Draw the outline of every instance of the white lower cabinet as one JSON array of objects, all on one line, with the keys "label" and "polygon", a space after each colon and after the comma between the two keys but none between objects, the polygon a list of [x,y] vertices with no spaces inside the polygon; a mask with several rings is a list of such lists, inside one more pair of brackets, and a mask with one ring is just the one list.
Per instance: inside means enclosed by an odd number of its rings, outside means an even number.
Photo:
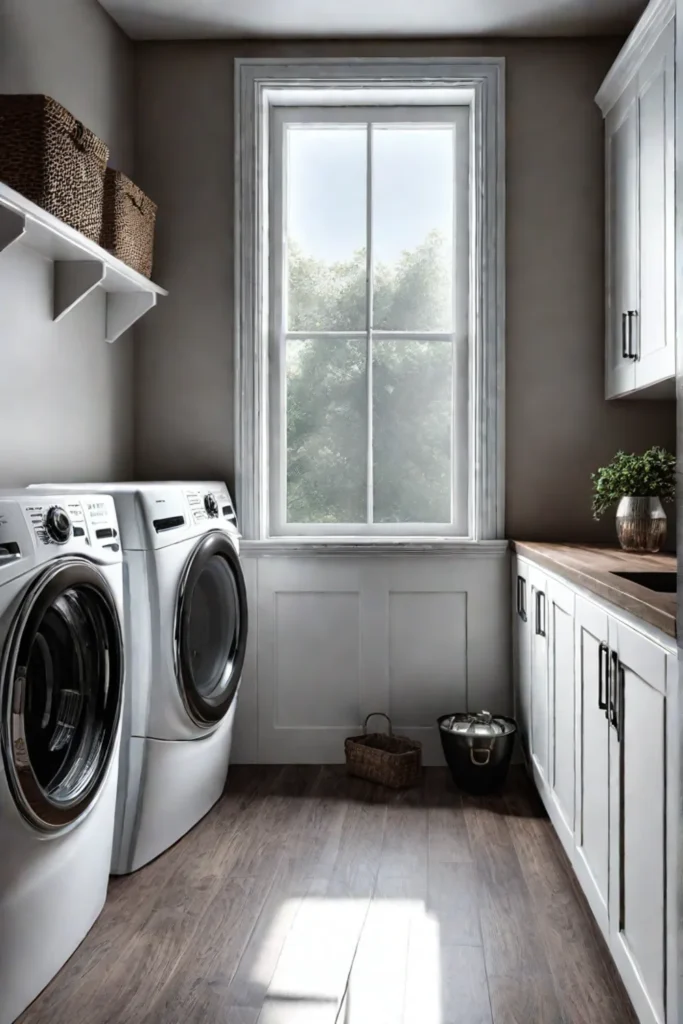
[{"label": "white lower cabinet", "polygon": [[533,565],[530,570],[532,627],[531,632],[531,676],[530,687],[531,719],[531,731],[529,744],[534,771],[543,784],[547,784],[549,765],[549,692],[547,618],[547,580]]},{"label": "white lower cabinet", "polygon": [[[517,614],[513,617],[517,714],[528,763],[552,821],[568,855],[631,998],[641,1024],[680,1024],[675,1000],[667,997],[667,974],[670,992],[677,968],[675,950],[667,937],[675,934],[675,901],[667,896],[667,686],[677,685],[676,659],[664,635],[661,644],[610,612],[607,606],[517,558],[513,570]],[[526,582],[529,606],[523,604],[521,579]]]},{"label": "white lower cabinet", "polygon": [[660,646],[618,621],[610,620],[611,671],[610,676],[610,876],[614,883],[610,887],[610,945],[616,963],[642,1022],[662,1024],[667,1020],[665,987],[666,971],[666,716],[667,654]]},{"label": "white lower cabinet", "polygon": [[592,910],[603,932],[609,932],[609,811],[610,789],[609,724],[607,716],[607,684],[609,668],[609,619],[606,612],[591,602],[577,596],[575,626],[576,702],[575,711],[576,733],[576,788],[577,806],[574,866]]},{"label": "white lower cabinet", "polygon": [[519,736],[526,761],[530,758],[529,740],[531,729],[531,643],[532,623],[529,611],[530,588],[529,565],[518,559],[515,571],[512,576],[513,588],[513,678],[515,701],[515,715],[519,728]]},{"label": "white lower cabinet", "polygon": [[549,748],[547,781],[550,799],[549,812],[562,843],[570,855],[574,842],[575,820],[575,692],[574,626],[575,596],[571,589],[552,579],[547,583],[548,681],[548,701],[549,719],[548,740]]}]

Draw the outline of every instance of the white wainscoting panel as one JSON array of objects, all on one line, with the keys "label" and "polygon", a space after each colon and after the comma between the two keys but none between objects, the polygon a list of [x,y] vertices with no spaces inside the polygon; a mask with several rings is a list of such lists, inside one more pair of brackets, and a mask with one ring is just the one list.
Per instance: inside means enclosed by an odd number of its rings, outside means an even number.
[{"label": "white wainscoting panel", "polygon": [[[398,728],[425,727],[432,729],[436,718],[447,711],[465,708],[467,699],[467,593],[423,592],[394,592],[389,594],[389,685],[390,715]],[[443,701],[451,701],[446,708]]]},{"label": "white wainscoting panel", "polygon": [[[488,710],[507,714],[511,713],[508,560],[504,553],[493,552],[489,555],[413,554],[371,557],[367,555],[244,555],[243,561],[250,605],[250,640],[236,719],[233,761],[245,763],[335,763],[344,761],[344,737],[361,730],[365,716],[375,711],[391,714],[396,729],[423,742],[425,764],[443,763],[436,721],[438,715],[458,710]],[[383,726],[378,718],[370,728]]]},{"label": "white wainscoting panel", "polygon": [[352,729],[360,719],[360,664],[359,593],[311,592],[293,592],[281,591],[274,594],[275,610],[275,728],[312,728],[345,726]]}]

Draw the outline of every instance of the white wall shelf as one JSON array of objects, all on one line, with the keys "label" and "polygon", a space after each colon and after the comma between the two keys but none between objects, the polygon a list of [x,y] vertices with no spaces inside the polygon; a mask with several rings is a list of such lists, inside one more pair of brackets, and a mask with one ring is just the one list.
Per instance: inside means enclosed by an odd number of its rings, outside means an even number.
[{"label": "white wall shelf", "polygon": [[158,297],[167,295],[166,291],[129,267],[83,235],[0,182],[0,253],[14,244],[20,243],[33,249],[52,261],[54,265],[54,295],[53,318],[56,322],[65,316],[97,287],[106,292],[106,318],[104,333],[106,341],[113,342],[156,304]]}]

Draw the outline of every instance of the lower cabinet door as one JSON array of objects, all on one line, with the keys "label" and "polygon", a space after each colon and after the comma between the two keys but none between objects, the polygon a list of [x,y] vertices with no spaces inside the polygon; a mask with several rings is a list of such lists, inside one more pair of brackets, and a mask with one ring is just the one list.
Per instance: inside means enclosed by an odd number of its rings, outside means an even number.
[{"label": "lower cabinet door", "polygon": [[547,579],[532,566],[530,573],[531,591],[531,606],[530,610],[531,626],[531,745],[532,763],[542,785],[547,787],[549,755],[549,705],[548,682],[548,645],[547,634],[548,624]]},{"label": "lower cabinet door", "polygon": [[530,757],[531,703],[531,618],[529,612],[530,585],[528,564],[516,560],[513,564],[513,641],[514,663],[515,713],[518,726],[518,734],[527,763]]},{"label": "lower cabinet door", "polygon": [[575,603],[576,713],[576,809],[574,866],[592,910],[605,936],[609,936],[610,822],[610,763],[609,750],[610,730],[607,712],[609,661],[609,621],[607,613],[589,601],[577,596]]},{"label": "lower cabinet door", "polygon": [[554,580],[549,580],[547,589],[548,629],[549,757],[548,761],[549,813],[560,838],[570,858],[573,854],[575,823],[575,597],[573,591]]},{"label": "lower cabinet door", "polygon": [[665,987],[666,975],[666,680],[667,655],[664,649],[624,624],[610,619],[610,638],[613,651],[610,694],[611,841],[610,944],[614,958],[642,1024],[663,1024],[667,1020]]}]

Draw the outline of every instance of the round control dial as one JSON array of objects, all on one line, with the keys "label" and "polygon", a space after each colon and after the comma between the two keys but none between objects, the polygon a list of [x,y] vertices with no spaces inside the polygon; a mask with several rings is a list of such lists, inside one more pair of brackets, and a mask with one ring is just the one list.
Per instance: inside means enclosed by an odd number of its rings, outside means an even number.
[{"label": "round control dial", "polygon": [[66,511],[61,506],[53,506],[48,511],[45,522],[45,528],[50,539],[57,543],[64,543],[69,540],[72,532],[72,528],[70,519]]},{"label": "round control dial", "polygon": [[207,515],[211,518],[217,518],[219,515],[219,507],[218,502],[214,494],[209,492],[204,496],[204,505]]}]

